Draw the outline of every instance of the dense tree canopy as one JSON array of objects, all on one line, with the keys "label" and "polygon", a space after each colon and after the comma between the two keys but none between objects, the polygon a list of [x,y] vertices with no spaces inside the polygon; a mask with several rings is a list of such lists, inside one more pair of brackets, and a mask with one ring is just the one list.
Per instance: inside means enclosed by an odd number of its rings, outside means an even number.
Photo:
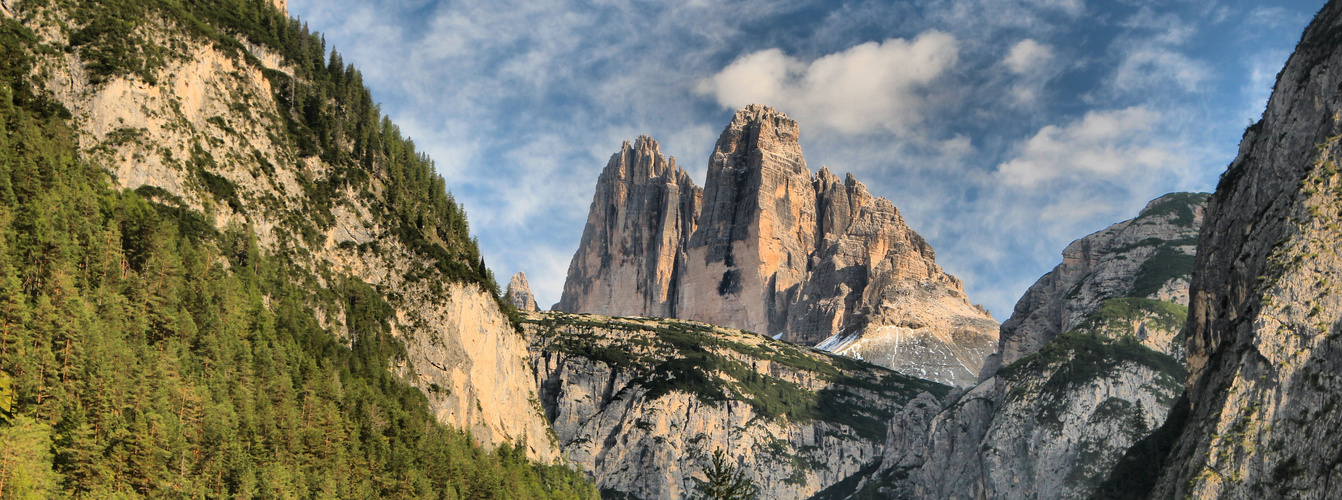
[{"label": "dense tree canopy", "polygon": [[[376,289],[354,277],[336,275],[320,292],[298,284],[315,281],[286,255],[261,251],[251,227],[214,228],[199,214],[148,189],[113,190],[104,169],[81,158],[67,111],[29,81],[34,55],[45,49],[26,28],[6,18],[0,26],[0,443],[0,498],[130,498],[144,496],[284,498],[593,498],[594,488],[571,469],[528,462],[521,443],[483,452],[466,433],[437,424],[422,393],[395,377],[387,368],[404,350],[390,332],[391,308]],[[134,29],[153,15],[164,16],[223,47],[237,45],[225,30],[274,44],[302,70],[289,84],[292,140],[347,172],[328,182],[362,183],[370,175],[388,176],[384,218],[397,222],[402,240],[433,258],[455,279],[480,282],[499,294],[467,230],[466,218],[424,156],[379,114],[356,72],[332,54],[328,65],[320,39],[260,0],[66,2],[75,26],[71,38],[96,80],[130,74],[153,81],[155,66],[174,54],[139,37]],[[349,345],[321,325],[310,308],[315,292],[344,311]]]}]

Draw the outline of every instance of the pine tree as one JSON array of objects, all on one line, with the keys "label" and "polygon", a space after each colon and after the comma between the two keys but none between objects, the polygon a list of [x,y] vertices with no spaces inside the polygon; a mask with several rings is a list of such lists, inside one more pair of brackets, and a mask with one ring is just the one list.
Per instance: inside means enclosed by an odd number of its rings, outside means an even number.
[{"label": "pine tree", "polygon": [[699,498],[706,500],[756,500],[759,489],[752,480],[745,476],[745,472],[729,461],[722,449],[716,449],[713,454],[710,465],[702,470],[707,479],[703,481],[696,479]]}]

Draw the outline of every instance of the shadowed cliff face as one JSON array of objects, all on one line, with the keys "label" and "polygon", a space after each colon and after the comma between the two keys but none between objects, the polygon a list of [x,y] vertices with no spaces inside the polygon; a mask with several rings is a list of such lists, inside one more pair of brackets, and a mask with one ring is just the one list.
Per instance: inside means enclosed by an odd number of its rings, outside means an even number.
[{"label": "shadowed cliff face", "polygon": [[[1012,316],[1002,326],[999,352],[985,363],[982,378],[993,376],[997,370],[1035,352],[1059,334],[1078,327],[1108,299],[1118,297],[1136,297],[1187,303],[1187,293],[1198,232],[1203,219],[1207,194],[1175,193],[1151,201],[1137,218],[1119,223],[1075,241],[1063,250],[1061,263],[1029,288],[1018,302]],[[1172,346],[1150,345],[1154,349],[1172,353]]]},{"label": "shadowed cliff face", "polygon": [[1342,4],[1334,0],[1319,12],[1278,78],[1262,120],[1246,130],[1238,156],[1224,174],[1210,203],[1201,235],[1192,287],[1187,349],[1190,411],[1185,428],[1169,430],[1176,438],[1152,495],[1156,497],[1263,497],[1318,498],[1334,495],[1342,479],[1336,458],[1342,450],[1342,411],[1337,404],[1342,392],[1342,334],[1342,261],[1337,252],[1342,236],[1342,178],[1337,164],[1342,151]]},{"label": "shadowed cliff face", "polygon": [[763,333],[796,343],[815,345],[941,382],[971,384],[996,342],[997,323],[982,309],[969,303],[960,282],[937,267],[931,247],[908,227],[893,203],[873,196],[851,175],[842,181],[825,167],[813,175],[801,153],[798,123],[772,108],[753,104],[738,111],[720,137],[710,160],[706,187],[701,191],[656,152],[656,142],[643,137],[614,156],[599,180],[585,233],[570,267],[564,295],[555,310],[629,316],[675,317]]}]

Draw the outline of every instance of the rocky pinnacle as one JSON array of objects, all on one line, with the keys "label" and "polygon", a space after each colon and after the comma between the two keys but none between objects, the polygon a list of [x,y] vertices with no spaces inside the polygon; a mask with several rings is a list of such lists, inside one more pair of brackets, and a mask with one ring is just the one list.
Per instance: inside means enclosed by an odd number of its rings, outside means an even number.
[{"label": "rocky pinnacle", "polygon": [[892,202],[872,195],[851,174],[841,179],[826,168],[812,174],[801,152],[798,124],[783,113],[759,104],[740,109],[720,135],[710,159],[705,189],[696,188],[685,173],[661,155],[654,140],[642,136],[613,156],[599,179],[583,237],[571,263],[563,297],[555,310],[618,316],[643,316],[687,319],[756,332],[807,345],[824,343],[839,352],[944,383],[973,383],[984,358],[995,348],[997,324],[987,312],[969,303],[958,280],[939,269],[927,241],[909,228]]}]

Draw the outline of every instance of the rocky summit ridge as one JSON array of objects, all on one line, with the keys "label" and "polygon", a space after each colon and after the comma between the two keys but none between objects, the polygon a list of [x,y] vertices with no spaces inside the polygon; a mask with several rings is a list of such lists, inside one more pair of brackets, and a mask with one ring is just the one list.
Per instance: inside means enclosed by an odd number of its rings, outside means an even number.
[{"label": "rocky summit ridge", "polygon": [[970,303],[959,280],[941,270],[927,241],[909,228],[894,204],[873,195],[851,175],[841,179],[826,168],[812,174],[801,151],[798,123],[773,108],[754,104],[738,110],[721,134],[710,157],[706,185],[700,190],[672,158],[663,157],[655,140],[642,136],[613,155],[599,178],[583,236],[571,263],[562,298],[554,310],[608,315],[679,318],[757,332],[799,344],[816,345],[940,382],[964,385],[974,382],[984,359],[995,348],[998,325],[985,310]]}]

